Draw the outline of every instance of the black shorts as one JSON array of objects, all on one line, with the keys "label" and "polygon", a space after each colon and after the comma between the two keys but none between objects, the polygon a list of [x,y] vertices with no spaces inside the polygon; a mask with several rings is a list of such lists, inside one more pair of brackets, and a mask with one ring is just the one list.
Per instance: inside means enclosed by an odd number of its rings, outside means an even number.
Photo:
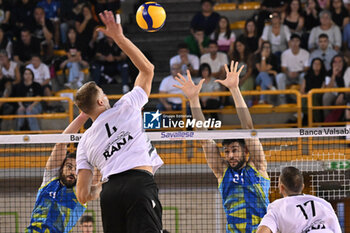
[{"label": "black shorts", "polygon": [[103,185],[100,200],[104,233],[161,233],[162,227],[162,207],[158,197],[158,188],[154,180],[153,175],[146,171],[134,170],[129,170],[122,173],[116,174],[109,177],[109,181]]}]

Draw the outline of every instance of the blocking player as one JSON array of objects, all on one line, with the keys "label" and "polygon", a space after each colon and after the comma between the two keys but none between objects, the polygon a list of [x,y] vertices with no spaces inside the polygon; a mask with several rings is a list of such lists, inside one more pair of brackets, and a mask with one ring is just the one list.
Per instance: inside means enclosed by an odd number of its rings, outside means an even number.
[{"label": "blocking player", "polygon": [[[267,164],[262,146],[258,138],[250,138],[246,139],[227,139],[222,142],[225,157],[221,157],[220,151],[218,145],[212,140],[204,140],[202,146],[209,166],[218,180],[219,188],[223,201],[223,205],[227,219],[226,232],[255,232],[261,220],[265,214],[269,203],[268,194],[270,184],[270,180],[267,173]],[[251,116],[239,89],[239,75],[244,66],[237,71],[238,62],[234,63],[232,60],[229,71],[227,64],[225,65],[226,75],[226,80],[215,80],[227,87],[231,92],[241,124],[243,129],[253,129],[253,124]],[[187,72],[188,80],[179,73],[177,79],[182,86],[176,86],[182,90],[189,100],[193,118],[200,122],[205,120],[201,108],[199,97],[199,93],[204,80],[201,80],[198,85],[194,85],[189,72]],[[197,130],[206,130],[204,127]],[[249,159],[247,158],[249,151]]]},{"label": "blocking player", "polygon": [[[86,209],[86,206],[78,202],[75,192],[76,178],[76,161],[74,153],[67,153],[67,143],[57,143],[54,147],[51,154],[46,164],[43,181],[37,195],[35,205],[31,217],[30,225],[25,230],[25,232],[32,233],[48,233],[46,232],[57,233],[70,232]],[[74,119],[64,131],[63,134],[76,133],[84,124],[88,118],[87,114],[82,113]],[[96,194],[94,198],[98,197]]]},{"label": "blocking player", "polygon": [[267,213],[262,220],[258,229],[257,233],[274,233],[276,232],[291,233],[299,232],[304,233],[312,232],[323,233],[342,233],[338,219],[330,203],[321,198],[310,195],[302,194],[302,191],[304,187],[303,176],[299,169],[292,167],[285,167],[282,171],[278,183],[279,190],[283,197],[283,198],[276,200],[268,206]]},{"label": "blocking player", "polygon": [[77,92],[75,101],[80,110],[86,113],[93,120],[93,124],[83,135],[78,145],[77,160],[78,179],[77,184],[77,195],[80,202],[85,203],[91,200],[93,189],[91,189],[92,169],[95,165],[101,172],[104,183],[102,189],[100,202],[102,215],[103,228],[105,233],[123,233],[162,232],[162,208],[158,196],[158,189],[153,177],[154,173],[163,163],[148,139],[143,129],[141,108],[147,103],[151,89],[154,72],[154,66],[132,42],[124,36],[120,23],[116,23],[112,12],[106,11],[99,16],[107,28],[101,30],[105,35],[111,37],[124,53],[128,56],[139,71],[133,90],[126,94],[111,108],[107,97],[99,87],[93,82],[86,83]]}]

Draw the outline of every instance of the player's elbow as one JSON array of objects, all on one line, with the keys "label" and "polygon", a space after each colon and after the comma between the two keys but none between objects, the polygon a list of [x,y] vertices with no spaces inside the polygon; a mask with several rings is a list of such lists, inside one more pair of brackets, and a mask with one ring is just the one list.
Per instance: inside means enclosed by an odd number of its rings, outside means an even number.
[{"label": "player's elbow", "polygon": [[144,68],[143,72],[148,76],[153,77],[154,75],[154,70],[155,68],[153,64],[151,63],[150,63]]},{"label": "player's elbow", "polygon": [[78,201],[80,202],[78,203],[84,204],[88,202],[88,197],[89,195],[83,191],[81,189],[80,192],[78,188],[77,190],[77,193],[76,193]]}]

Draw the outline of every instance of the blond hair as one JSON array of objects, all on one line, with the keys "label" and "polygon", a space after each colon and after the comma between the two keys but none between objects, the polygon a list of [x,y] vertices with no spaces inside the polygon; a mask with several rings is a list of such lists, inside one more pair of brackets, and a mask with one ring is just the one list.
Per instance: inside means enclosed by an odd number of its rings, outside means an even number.
[{"label": "blond hair", "polygon": [[91,81],[84,84],[77,92],[75,98],[75,103],[80,110],[87,114],[93,113],[92,112],[96,104],[97,97],[99,92],[97,84],[95,82]]}]

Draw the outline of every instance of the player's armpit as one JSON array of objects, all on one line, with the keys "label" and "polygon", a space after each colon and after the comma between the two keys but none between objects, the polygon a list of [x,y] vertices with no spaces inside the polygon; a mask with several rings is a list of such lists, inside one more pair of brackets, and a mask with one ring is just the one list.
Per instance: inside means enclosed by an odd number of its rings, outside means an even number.
[{"label": "player's armpit", "polygon": [[221,179],[226,168],[227,168],[227,164],[225,163],[223,158],[222,158],[218,147],[214,140],[203,140],[202,143],[202,147],[204,151],[207,162],[209,167],[210,167],[217,179]]},{"label": "player's armpit", "polygon": [[259,226],[258,231],[257,229],[257,233],[272,233],[272,231],[270,230],[271,229],[266,226]]},{"label": "player's armpit", "polygon": [[258,138],[247,138],[249,139],[245,139],[245,142],[249,152],[249,163],[253,163],[252,164],[264,177],[268,178],[267,169],[267,162],[265,156],[265,155],[262,144]]}]

